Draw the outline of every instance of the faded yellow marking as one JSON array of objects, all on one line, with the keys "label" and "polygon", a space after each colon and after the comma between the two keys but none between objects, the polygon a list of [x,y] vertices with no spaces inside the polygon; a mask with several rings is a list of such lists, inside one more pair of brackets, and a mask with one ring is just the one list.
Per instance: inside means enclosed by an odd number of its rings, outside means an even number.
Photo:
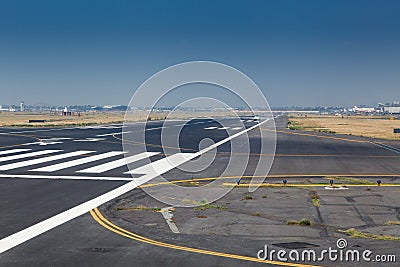
[{"label": "faded yellow marking", "polygon": [[[265,184],[257,185],[245,184],[241,184],[237,185],[236,183],[223,183],[224,186],[247,187],[251,186],[264,187],[331,187],[330,184],[285,184],[287,185],[279,184]],[[400,187],[400,184],[382,184],[379,186],[376,184],[336,184],[338,185],[331,188],[355,187],[369,187],[373,186],[380,187]]]},{"label": "faded yellow marking", "polygon": [[189,247],[176,245],[162,242],[151,239],[145,237],[132,232],[126,230],[112,223],[105,218],[100,212],[97,207],[89,212],[94,219],[94,220],[107,229],[115,233],[128,238],[141,242],[157,246],[178,250],[201,254],[228,258],[241,260],[261,263],[285,266],[305,267],[316,266],[314,265],[298,264],[294,263],[274,261],[270,260],[262,260],[255,257],[252,257],[234,254],[224,253],[215,251],[200,249]]}]

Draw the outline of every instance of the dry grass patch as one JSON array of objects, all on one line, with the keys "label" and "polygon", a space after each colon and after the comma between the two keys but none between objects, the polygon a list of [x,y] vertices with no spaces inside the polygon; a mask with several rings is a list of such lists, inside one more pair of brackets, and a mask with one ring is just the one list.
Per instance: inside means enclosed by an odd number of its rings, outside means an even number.
[{"label": "dry grass patch", "polygon": [[339,230],[339,232],[345,233],[349,235],[350,237],[355,238],[361,238],[377,240],[396,241],[400,241],[400,237],[393,236],[389,235],[380,235],[376,234],[368,233],[363,232],[354,228],[349,228],[351,229],[343,230]]},{"label": "dry grass patch", "polygon": [[148,207],[141,205],[137,205],[139,206],[131,207],[115,207],[114,210],[123,211],[145,211],[150,210],[154,212],[160,212],[161,210],[161,208],[155,207]]},{"label": "dry grass patch", "polygon": [[385,225],[400,225],[400,221],[389,221],[385,223],[387,224]]},{"label": "dry grass patch", "polygon": [[387,117],[353,116],[344,116],[344,117],[321,115],[308,115],[307,117],[303,116],[291,116],[288,118],[290,123],[288,124],[288,128],[308,130],[311,131],[326,132],[359,136],[395,140],[400,140],[400,135],[393,134],[393,129],[400,127],[400,120],[391,120]]},{"label": "dry grass patch", "polygon": [[312,224],[310,220],[308,219],[302,218],[304,219],[299,220],[301,221],[291,220],[287,221],[287,225],[294,225],[307,226],[311,226]]},{"label": "dry grass patch", "polygon": [[[75,115],[71,116],[62,116],[57,114],[43,113],[15,113],[5,112],[0,114],[0,126],[17,127],[44,127],[67,126],[81,126],[99,124],[104,124],[119,123],[123,122],[124,116],[124,112],[82,112],[80,116]],[[29,123],[29,120],[44,120],[44,123]]]},{"label": "dry grass patch", "polygon": [[374,185],[377,184],[373,182],[368,180],[355,178],[347,177],[328,177],[325,179],[329,179],[340,181],[348,182],[350,184],[359,184],[370,185]]},{"label": "dry grass patch", "polygon": [[[81,126],[101,124],[121,123],[125,121],[132,122],[150,120],[163,120],[167,117],[170,119],[187,119],[196,118],[215,117],[232,115],[232,112],[188,112],[180,111],[170,114],[167,112],[153,112],[150,114],[144,111],[136,111],[132,112],[128,112],[126,115],[125,112],[81,112],[79,117],[75,111],[72,116],[61,116],[61,113],[37,112],[0,112],[0,126],[13,127],[52,127],[75,126]],[[29,123],[29,120],[44,120],[44,123]]]}]

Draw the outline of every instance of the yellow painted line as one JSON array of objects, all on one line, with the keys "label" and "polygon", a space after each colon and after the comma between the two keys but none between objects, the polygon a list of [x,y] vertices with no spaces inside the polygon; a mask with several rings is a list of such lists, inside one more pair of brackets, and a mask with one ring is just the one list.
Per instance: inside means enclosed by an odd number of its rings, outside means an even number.
[{"label": "yellow painted line", "polygon": [[364,143],[371,143],[372,145],[372,142],[365,140],[357,140],[353,139],[345,138],[331,136],[317,135],[318,134],[304,133],[290,132],[286,131],[278,130],[265,129],[266,128],[260,130],[269,131],[274,131],[280,133],[296,135],[303,136],[307,136],[321,138],[331,139],[335,140],[351,142]]},{"label": "yellow painted line", "polygon": [[[40,142],[42,140],[39,138],[34,136],[28,135],[17,134],[7,133],[2,133],[2,135],[7,135],[21,137],[26,137],[30,138],[35,139]],[[24,144],[14,144],[16,145],[0,146],[0,148],[6,148],[17,147],[22,145]]]},{"label": "yellow painted line", "polygon": [[[276,178],[297,177],[303,178],[306,177],[329,177],[327,178],[334,177],[400,177],[400,174],[278,174],[274,175],[267,175],[267,178]],[[180,181],[184,182],[191,181],[202,180],[223,179],[236,179],[240,178],[245,179],[259,178],[263,178],[266,177],[261,175],[255,176],[242,176],[239,175],[235,176],[229,176],[211,177],[207,177],[188,179],[180,180],[176,180],[168,182],[169,183],[174,183]]]},{"label": "yellow painted line", "polygon": [[128,238],[141,242],[161,247],[201,254],[221,257],[241,260],[261,263],[277,265],[284,266],[307,267],[316,265],[297,264],[295,263],[283,262],[267,260],[262,260],[255,257],[252,257],[234,254],[225,253],[214,251],[194,248],[190,247],[182,246],[161,242],[151,239],[145,237],[132,232],[126,230],[112,223],[105,218],[96,207],[95,209],[91,210],[90,213],[94,220],[107,229],[115,233]]},{"label": "yellow painted line", "polygon": [[[126,230],[108,221],[100,212],[97,207],[89,212],[94,220],[107,229],[117,234],[133,240],[157,246],[178,250],[195,253],[241,260],[255,262],[285,266],[294,266],[299,267],[312,266],[314,265],[309,265],[292,263],[275,261],[263,260],[253,257],[226,253],[183,246],[176,245],[153,240]],[[205,181],[210,180],[221,179],[244,178],[253,178],[253,176],[228,176],[224,177],[218,177],[200,178],[177,180],[152,184],[146,184],[139,187],[146,187],[155,186],[163,184],[173,184],[185,182]],[[308,187],[321,186],[325,187],[330,186],[327,184],[289,184],[285,186],[291,187],[308,186]],[[347,185],[347,187],[361,187],[376,186],[378,185],[351,184]],[[383,184],[382,186],[400,186],[400,184]],[[237,183],[222,183],[225,185],[237,186]],[[278,186],[282,187],[282,185],[274,184],[265,184],[265,186]],[[249,184],[240,184],[244,187],[249,186]],[[317,175],[320,176],[328,176],[326,175]],[[342,175],[345,176],[352,176],[350,175]],[[334,176],[340,176],[339,174]]]},{"label": "yellow painted line", "polygon": [[218,155],[230,155],[234,156],[249,155],[254,156],[273,157],[347,157],[366,158],[400,158],[400,156],[396,155],[359,155],[339,154],[270,154],[250,153],[236,153],[220,152],[215,153]]},{"label": "yellow painted line", "polygon": [[[241,184],[237,185],[236,183],[223,183],[224,186],[246,187],[252,186],[267,187],[330,187],[330,184],[285,184],[287,185],[279,184],[263,184],[259,185]],[[382,184],[379,186],[376,184],[336,184],[338,188],[339,187],[343,186],[348,187],[369,187],[373,186],[378,187],[400,187],[400,184]]]},{"label": "yellow painted line", "polygon": [[[276,175],[268,175],[267,178],[276,178],[295,177],[400,177],[400,174],[278,174]],[[253,176],[256,177],[263,177],[261,176]],[[250,178],[252,177],[251,175]]]},{"label": "yellow painted line", "polygon": [[[262,178],[265,176],[220,176],[222,177],[195,178],[191,179],[175,180],[166,182],[162,182],[150,184],[150,183],[139,186],[137,187],[140,188],[151,187],[160,185],[164,185],[182,183],[189,182],[208,181],[220,179],[247,179],[258,178]],[[328,177],[332,176],[341,177],[347,177],[351,176],[356,177],[396,177],[400,176],[400,174],[386,175],[357,175],[346,174],[342,175],[315,175],[317,177]],[[269,176],[266,178],[282,178],[291,177],[291,175],[284,175],[282,176],[280,175],[275,177]],[[298,184],[288,184],[285,186],[295,186],[318,185],[318,184],[304,184],[306,185]],[[381,184],[381,186],[400,186],[400,184]],[[295,175],[294,177],[312,177],[313,175]],[[364,184],[360,184],[360,186],[372,186],[376,184],[368,185]],[[329,186],[329,184],[319,184],[321,186]],[[241,184],[238,186],[246,186],[249,184]],[[269,184],[263,186],[270,186],[275,184]],[[223,183],[223,185],[227,185],[230,183]],[[232,183],[232,184],[237,186],[237,183]],[[282,185],[276,184],[276,186],[284,186]],[[355,184],[351,185],[355,187]]]},{"label": "yellow painted line", "polygon": [[[264,156],[287,157],[354,157],[377,158],[396,158],[400,157],[400,156],[379,156],[357,155],[329,155],[319,154],[321,155],[315,154],[316,155],[310,154],[265,154],[253,153],[255,154],[249,153],[227,153],[230,155],[242,155],[240,154],[259,156]],[[346,138],[330,136],[319,135],[310,133],[304,133],[292,132],[280,130],[273,130],[264,128],[260,128],[261,130],[277,132],[278,133],[290,134],[294,135],[314,137],[321,138],[337,140],[341,141],[361,143],[374,144],[374,143],[368,140],[358,140]],[[137,142],[126,140],[124,141],[137,145],[145,145],[153,147],[163,148],[163,147],[172,149],[181,150],[192,151],[197,152],[197,150],[195,149],[165,146],[148,143]],[[118,140],[123,141],[123,139],[118,137],[113,134],[112,137]],[[227,154],[223,152],[218,153],[219,154]],[[135,132],[141,132],[139,131],[132,131]]]}]

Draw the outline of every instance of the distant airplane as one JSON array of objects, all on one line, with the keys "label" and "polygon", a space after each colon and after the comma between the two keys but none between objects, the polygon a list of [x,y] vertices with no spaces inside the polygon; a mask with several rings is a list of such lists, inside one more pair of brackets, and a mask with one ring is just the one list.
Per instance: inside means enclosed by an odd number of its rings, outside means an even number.
[{"label": "distant airplane", "polygon": [[356,113],[373,113],[378,111],[374,109],[376,108],[360,108],[356,106],[353,106],[355,107],[349,110]]}]

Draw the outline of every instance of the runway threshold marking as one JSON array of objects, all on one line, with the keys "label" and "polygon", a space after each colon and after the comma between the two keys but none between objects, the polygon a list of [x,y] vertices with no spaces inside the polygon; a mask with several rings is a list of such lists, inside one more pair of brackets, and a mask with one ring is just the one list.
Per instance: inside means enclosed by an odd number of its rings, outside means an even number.
[{"label": "runway threshold marking", "polygon": [[[47,162],[68,158],[90,153],[95,151],[75,151],[73,152],[72,152],[41,158],[24,161],[20,162],[12,163],[0,166],[0,170],[9,170],[18,168],[23,167],[39,164]],[[55,152],[61,151],[63,150],[55,150]]]},{"label": "runway threshold marking", "polygon": [[108,176],[110,177],[104,176],[77,176],[57,175],[31,175],[11,174],[0,174],[0,178],[9,178],[30,179],[48,179],[53,180],[57,179],[76,180],[100,180],[121,181],[131,181],[134,179],[130,177],[116,177]]},{"label": "runway threshold marking", "polygon": [[305,267],[313,267],[317,265],[298,264],[287,262],[274,261],[270,260],[264,260],[253,257],[235,254],[226,253],[215,251],[183,246],[162,242],[151,239],[145,237],[129,231],[118,226],[112,223],[103,216],[98,209],[99,208],[95,208],[89,211],[93,219],[105,228],[117,234],[133,240],[157,246],[162,247],[194,253],[221,257],[240,260],[268,264],[284,266]]},{"label": "runway threshold marking", "polygon": [[[145,183],[162,174],[158,171],[154,171],[149,174],[146,174],[104,194],[97,197],[47,219],[22,230],[0,240],[0,254],[31,239],[52,229],[86,213],[95,208],[119,196],[124,194]],[[184,156],[169,163],[169,167],[163,166],[163,171],[166,172],[186,162],[211,150],[245,133],[254,129],[271,120],[273,118],[269,118],[242,131],[228,137],[227,138],[215,143],[210,146],[188,156]]]},{"label": "runway threshold marking", "polygon": [[11,150],[0,151],[0,155],[13,154],[21,152],[29,151],[32,149],[9,149]]},{"label": "runway threshold marking", "polygon": [[43,151],[38,151],[27,153],[15,155],[9,156],[0,157],[0,162],[15,160],[25,158],[31,157],[48,154],[54,153],[62,151],[63,150],[41,150]]},{"label": "runway threshold marking", "polygon": [[124,153],[125,152],[119,151],[111,151],[109,152],[104,153],[97,155],[91,156],[70,161],[64,162],[43,167],[34,169],[28,171],[43,172],[52,172],[72,167],[99,160],[120,155]]},{"label": "runway threshold marking", "polygon": [[116,168],[121,167],[126,165],[143,159],[148,158],[155,155],[160,154],[160,152],[144,152],[137,155],[127,157],[110,162],[105,163],[103,164],[88,168],[83,170],[77,171],[79,173],[102,173]]}]

